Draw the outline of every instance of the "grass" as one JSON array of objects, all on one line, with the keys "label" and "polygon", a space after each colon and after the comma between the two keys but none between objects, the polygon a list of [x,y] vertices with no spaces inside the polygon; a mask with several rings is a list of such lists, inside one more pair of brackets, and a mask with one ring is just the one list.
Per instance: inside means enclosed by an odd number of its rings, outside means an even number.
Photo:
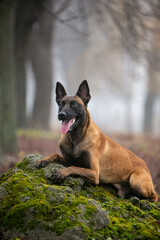
[{"label": "grass", "polygon": [[35,138],[40,139],[40,138],[52,140],[57,140],[58,138],[58,132],[56,131],[38,130],[40,129],[19,129],[18,128],[17,133],[18,138],[24,137],[31,138]]}]

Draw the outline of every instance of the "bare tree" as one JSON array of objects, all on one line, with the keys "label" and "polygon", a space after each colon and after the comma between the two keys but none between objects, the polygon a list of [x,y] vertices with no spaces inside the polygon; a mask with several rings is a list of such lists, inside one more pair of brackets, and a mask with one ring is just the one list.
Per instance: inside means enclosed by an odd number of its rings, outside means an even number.
[{"label": "bare tree", "polygon": [[14,13],[15,5],[16,1],[8,1],[2,0],[0,3],[0,153],[2,154],[6,152],[9,153],[16,153],[17,149],[16,134],[16,129],[15,102],[14,82],[13,61],[13,51],[14,31],[13,27],[14,19]]},{"label": "bare tree", "polygon": [[[44,7],[43,10],[32,29],[32,33],[29,46],[30,48],[30,58],[32,63],[32,67],[34,72],[36,84],[36,93],[33,111],[31,122],[31,126],[40,128],[45,129],[49,129],[49,123],[51,107],[52,85],[53,72],[52,69],[52,56],[53,58],[52,51],[53,40],[54,26],[54,21],[47,12]],[[53,9],[53,0],[47,1],[47,6],[49,9]]]},{"label": "bare tree", "polygon": [[34,24],[38,17],[41,13],[42,9],[41,3],[42,5],[42,0],[38,1],[39,0],[30,0],[26,1],[18,0],[15,18],[16,18],[15,23],[15,48],[16,70],[16,89],[17,111],[17,126],[20,127],[26,127],[27,125],[26,112],[26,70],[25,66],[27,58],[27,53],[29,37],[31,33],[33,22]]},{"label": "bare tree", "polygon": [[[95,13],[95,16],[100,24],[103,22],[103,30],[107,35],[107,37],[111,37],[112,40],[115,45],[121,42],[121,46],[127,54],[131,54],[132,58],[136,60],[142,58],[146,60],[148,68],[147,70],[148,74],[147,95],[146,95],[144,123],[144,133],[153,133],[153,115],[155,99],[157,94],[159,94],[159,91],[157,91],[159,84],[159,80],[157,76],[157,71],[159,71],[160,59],[159,52],[160,44],[159,46],[160,36],[160,0],[155,0],[151,1],[149,0],[145,1],[137,0],[129,0],[131,1],[123,0],[108,1],[102,0],[96,0],[92,3],[92,7]],[[105,25],[107,27],[105,30]]]},{"label": "bare tree", "polygon": [[[15,33],[16,39],[15,52],[16,58],[17,80],[16,84],[17,96],[17,117],[18,127],[27,127],[25,126],[36,127],[45,129],[49,129],[49,122],[51,103],[52,82],[53,78],[52,63],[52,50],[54,30],[54,22],[59,18],[59,14],[64,11],[68,6],[72,0],[46,0],[48,1],[40,0],[33,0],[25,1],[19,0],[16,14],[16,18]],[[32,116],[29,122],[27,124],[26,113],[26,71],[25,67],[26,61],[31,61],[35,79],[36,85],[36,93]],[[57,7],[55,11],[53,9],[53,5],[56,5]]]},{"label": "bare tree", "polygon": [[153,35],[151,49],[148,53],[147,59],[148,61],[148,76],[147,91],[145,104],[144,121],[144,132],[148,134],[152,134],[153,132],[154,126],[153,128],[154,111],[154,107],[155,101],[157,97],[160,93],[159,89],[160,87],[160,72],[159,68],[160,64],[160,55],[159,51],[160,47],[160,32],[153,32]]}]

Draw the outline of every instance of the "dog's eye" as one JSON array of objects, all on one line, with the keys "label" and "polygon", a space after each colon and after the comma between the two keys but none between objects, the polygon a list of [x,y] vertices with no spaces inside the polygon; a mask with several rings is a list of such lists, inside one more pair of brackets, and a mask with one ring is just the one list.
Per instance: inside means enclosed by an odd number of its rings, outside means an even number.
[{"label": "dog's eye", "polygon": [[59,105],[60,108],[64,107],[65,103],[65,101],[61,101]]},{"label": "dog's eye", "polygon": [[70,105],[71,105],[72,108],[78,108],[79,105],[78,104],[76,101],[71,101]]}]

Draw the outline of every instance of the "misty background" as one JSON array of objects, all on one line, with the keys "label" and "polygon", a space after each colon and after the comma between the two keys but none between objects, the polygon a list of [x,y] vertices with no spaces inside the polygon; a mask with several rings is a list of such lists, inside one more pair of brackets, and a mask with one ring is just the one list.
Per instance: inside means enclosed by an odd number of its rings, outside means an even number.
[{"label": "misty background", "polygon": [[0,123],[1,127],[0,134],[0,153],[6,152],[14,152],[16,148],[16,129],[31,128],[55,131],[61,127],[57,119],[57,112],[58,108],[55,101],[55,85],[57,81],[61,81],[69,95],[74,95],[83,79],[87,79],[91,93],[91,100],[88,107],[94,121],[104,133],[143,135],[160,137],[160,0],[154,0],[72,0],[30,0],[26,1],[2,0],[0,4],[0,95],[1,102],[0,113]]},{"label": "misty background", "polygon": [[[94,120],[101,129],[112,132],[129,133],[138,134],[149,133],[159,137],[160,133],[160,79],[158,69],[160,57],[159,49],[160,43],[159,33],[160,22],[157,25],[156,31],[156,18],[160,21],[160,9],[158,13],[157,7],[160,7],[160,2],[156,1],[85,1],[71,0],[73,1],[51,1],[52,9],[48,9],[47,0],[45,3],[45,14],[48,14],[49,21],[54,21],[53,37],[51,46],[52,54],[52,68],[53,74],[52,78],[53,84],[50,118],[49,116],[49,126],[53,127],[58,124],[57,117],[57,107],[54,98],[55,82],[58,81],[62,82],[71,96],[75,94],[81,81],[87,78],[91,91],[92,100],[89,105],[89,109]],[[36,86],[34,73],[29,60],[26,67],[27,75],[27,92],[26,99],[27,117],[31,119],[33,114],[33,106],[35,98]],[[53,14],[60,8],[63,8],[66,3],[68,3],[58,16]],[[152,50],[153,47],[158,50]]]}]

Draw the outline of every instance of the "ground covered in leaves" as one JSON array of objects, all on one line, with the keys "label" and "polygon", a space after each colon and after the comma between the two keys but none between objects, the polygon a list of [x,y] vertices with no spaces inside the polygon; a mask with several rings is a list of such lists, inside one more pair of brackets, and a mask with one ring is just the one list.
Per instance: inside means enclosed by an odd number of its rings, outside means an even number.
[{"label": "ground covered in leaves", "polygon": [[86,183],[80,178],[76,178],[70,177],[65,180],[59,185],[53,185],[51,179],[52,175],[56,169],[64,168],[61,164],[49,163],[46,167],[39,169],[35,167],[37,160],[42,157],[38,155],[28,155],[25,159],[12,169],[9,170],[6,174],[2,174],[0,178],[0,239],[9,240],[13,239],[38,240],[48,239],[52,240],[70,240],[91,239],[89,240],[110,239],[160,239],[160,203],[151,203],[134,197],[129,200],[125,200],[117,197],[110,192],[115,192],[112,188],[105,186],[96,186]]}]

